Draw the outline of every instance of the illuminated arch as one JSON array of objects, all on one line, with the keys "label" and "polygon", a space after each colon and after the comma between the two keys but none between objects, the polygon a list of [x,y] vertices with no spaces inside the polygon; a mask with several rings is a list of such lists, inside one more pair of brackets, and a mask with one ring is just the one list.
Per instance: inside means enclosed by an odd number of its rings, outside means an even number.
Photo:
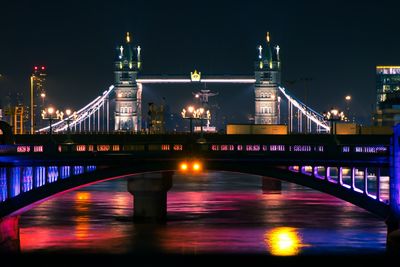
[{"label": "illuminated arch", "polygon": [[[4,203],[0,204],[0,217],[14,215],[18,215],[32,208],[34,205],[63,193],[75,190],[82,187],[105,181],[128,177],[145,173],[164,172],[175,172],[179,164],[175,161],[163,162],[140,163],[136,166],[131,166],[102,168],[92,172],[86,173],[57,181],[24,193],[8,200]],[[252,163],[244,165],[243,162],[232,160],[233,161],[215,162],[207,162],[207,169],[210,171],[222,171],[272,177],[284,181],[307,187],[333,196],[357,206],[383,219],[387,218],[390,207],[386,204],[334,184],[330,184],[323,180],[313,178],[306,174],[290,172],[286,166],[264,167],[259,163]]]}]

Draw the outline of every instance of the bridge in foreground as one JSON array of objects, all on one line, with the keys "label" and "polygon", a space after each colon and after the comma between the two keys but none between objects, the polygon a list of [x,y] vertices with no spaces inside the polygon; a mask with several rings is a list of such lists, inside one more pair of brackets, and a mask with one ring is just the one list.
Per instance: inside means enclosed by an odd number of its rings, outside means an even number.
[{"label": "bridge in foreground", "polygon": [[[396,127],[395,136],[383,135],[303,135],[203,135],[142,135],[120,134],[30,135],[15,136],[15,143],[0,145],[0,214],[3,229],[9,229],[3,233],[2,241],[6,240],[5,236],[12,236],[18,228],[18,216],[36,204],[62,193],[95,183],[118,178],[128,178],[127,188],[134,197],[134,220],[166,221],[167,215],[167,191],[173,186],[173,172],[195,172],[203,170],[238,172],[269,177],[309,187],[342,199],[376,215],[387,223],[389,233],[398,230],[399,186],[397,170],[399,157],[398,134],[400,127]],[[384,185],[389,188],[391,192],[383,192]]]}]

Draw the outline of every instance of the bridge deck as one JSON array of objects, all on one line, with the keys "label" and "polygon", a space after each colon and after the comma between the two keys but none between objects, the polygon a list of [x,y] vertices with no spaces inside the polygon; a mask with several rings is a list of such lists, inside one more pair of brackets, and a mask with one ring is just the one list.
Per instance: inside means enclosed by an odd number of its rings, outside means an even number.
[{"label": "bridge deck", "polygon": [[92,164],[109,161],[111,162],[145,158],[149,159],[162,158],[180,159],[194,157],[198,157],[207,160],[220,160],[241,159],[251,161],[257,161],[261,160],[267,165],[274,165],[281,164],[289,166],[295,165],[324,166],[366,166],[387,167],[390,163],[390,136],[375,136],[365,135],[349,136],[313,135],[205,135],[205,143],[197,143],[199,136],[183,135],[143,135],[121,134],[81,134],[72,136],[74,144],[64,144],[69,137],[65,135],[25,135],[16,136],[18,145],[8,145],[0,146],[0,154],[8,157],[0,157],[0,164],[10,164],[37,161],[44,163],[50,159],[56,159],[60,162],[72,162],[82,160],[90,160]]},{"label": "bridge deck", "polygon": [[192,81],[189,76],[177,75],[149,75],[147,76],[139,76],[137,80],[138,83],[146,84],[151,83],[149,84],[160,83],[189,83],[193,82],[212,83],[241,83],[254,84],[256,80],[255,80],[254,76],[244,75],[210,75],[202,76],[200,81]]}]

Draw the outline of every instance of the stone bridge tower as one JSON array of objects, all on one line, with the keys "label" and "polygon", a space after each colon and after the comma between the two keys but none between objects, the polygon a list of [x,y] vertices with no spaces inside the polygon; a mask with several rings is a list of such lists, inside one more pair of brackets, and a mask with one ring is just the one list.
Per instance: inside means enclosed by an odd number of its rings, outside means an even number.
[{"label": "stone bridge tower", "polygon": [[279,90],[278,87],[281,82],[281,67],[279,55],[279,47],[278,45],[271,48],[269,31],[266,36],[266,46],[264,50],[261,44],[258,48],[258,58],[255,65],[255,80],[256,78],[255,87],[255,124],[280,124],[280,99],[278,95]]},{"label": "stone bridge tower", "polygon": [[136,132],[141,130],[140,118],[141,114],[140,109],[141,106],[140,99],[141,90],[138,90],[138,85],[136,81],[138,72],[141,68],[141,50],[140,46],[134,47],[132,45],[132,40],[129,31],[126,36],[125,44],[117,47],[117,57],[115,63],[115,71],[114,69],[115,79],[114,88],[115,94],[115,109],[114,113],[115,123],[114,131],[131,131]]}]

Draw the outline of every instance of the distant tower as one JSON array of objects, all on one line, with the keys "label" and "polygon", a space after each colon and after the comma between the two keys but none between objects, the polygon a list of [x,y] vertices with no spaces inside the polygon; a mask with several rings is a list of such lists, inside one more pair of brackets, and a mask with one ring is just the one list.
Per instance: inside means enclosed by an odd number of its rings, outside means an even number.
[{"label": "distant tower", "polygon": [[43,122],[41,118],[41,113],[44,108],[45,110],[45,100],[46,96],[45,83],[47,74],[45,66],[34,66],[33,72],[30,79],[30,120],[30,133],[34,135],[34,131],[44,126]]},{"label": "distant tower", "polygon": [[258,48],[258,57],[255,66],[255,124],[276,124],[280,123],[280,119],[278,91],[278,87],[281,82],[281,70],[279,54],[279,46],[272,47],[271,49],[269,31],[266,36],[266,46],[265,50],[261,45]]},{"label": "distant tower", "polygon": [[141,130],[140,118],[141,94],[136,81],[138,72],[141,68],[141,50],[140,46],[135,47],[131,46],[132,40],[128,31],[125,41],[125,44],[117,47],[117,57],[115,63],[115,84],[114,82],[115,90],[115,110],[114,114],[115,118],[115,131],[132,131],[136,132]]}]

